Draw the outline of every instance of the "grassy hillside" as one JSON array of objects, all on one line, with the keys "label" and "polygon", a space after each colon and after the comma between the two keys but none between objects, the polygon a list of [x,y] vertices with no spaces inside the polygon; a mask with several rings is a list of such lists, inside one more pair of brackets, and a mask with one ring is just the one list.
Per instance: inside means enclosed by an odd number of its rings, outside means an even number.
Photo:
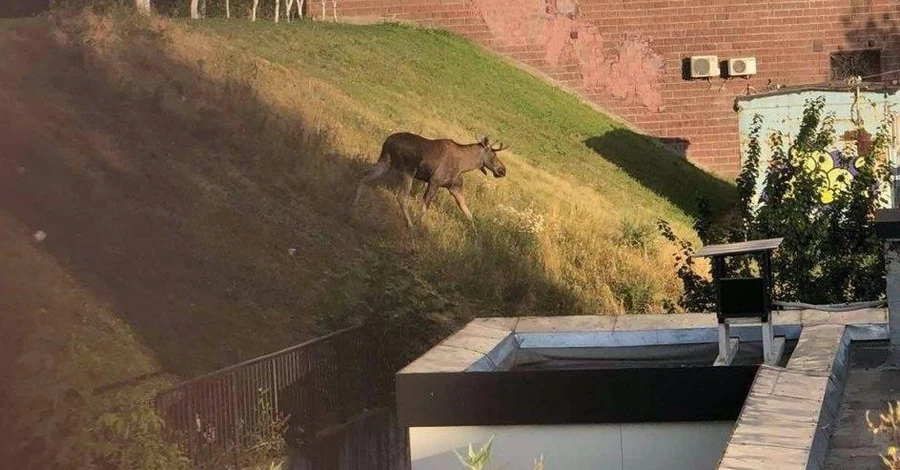
[{"label": "grassy hillside", "polygon": [[[0,22],[0,221],[0,353],[13,361],[0,372],[0,383],[12,384],[0,393],[0,428],[9,432],[0,459],[55,455],[73,440],[71,423],[72,399],[108,406],[151,392],[171,375],[188,376],[277,349],[371,315],[393,315],[423,332],[423,342],[476,315],[658,312],[663,301],[679,295],[667,246],[657,241],[652,224],[659,215],[686,236],[696,194],[721,202],[731,197],[730,186],[667,154],[645,138],[625,130],[567,95],[449,34],[394,25],[356,26],[303,22],[280,24],[218,21],[186,22],[86,14]],[[420,224],[413,247],[387,184],[366,191],[359,208],[348,207],[358,180],[375,159],[384,136],[400,129],[470,142],[482,132],[511,146],[500,155],[510,171],[503,180],[467,174],[465,189],[479,232],[470,232],[446,191]]]}]

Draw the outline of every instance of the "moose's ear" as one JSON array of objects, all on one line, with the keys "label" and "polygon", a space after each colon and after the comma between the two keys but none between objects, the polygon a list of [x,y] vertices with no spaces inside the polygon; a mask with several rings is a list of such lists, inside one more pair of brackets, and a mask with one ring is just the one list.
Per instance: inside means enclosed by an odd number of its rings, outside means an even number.
[{"label": "moose's ear", "polygon": [[489,147],[489,140],[488,136],[481,136],[478,140],[481,145],[485,147]]}]

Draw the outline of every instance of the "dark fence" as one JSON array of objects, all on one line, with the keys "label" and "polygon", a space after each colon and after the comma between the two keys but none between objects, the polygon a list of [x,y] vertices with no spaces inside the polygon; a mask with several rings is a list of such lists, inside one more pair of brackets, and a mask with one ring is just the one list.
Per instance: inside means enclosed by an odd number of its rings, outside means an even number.
[{"label": "dark fence", "polygon": [[398,367],[398,355],[390,349],[384,327],[373,323],[339,331],[317,339],[186,381],[156,396],[155,408],[165,422],[170,435],[181,442],[189,456],[195,460],[211,455],[229,455],[228,466],[240,466],[241,454],[269,433],[278,419],[286,419],[286,430],[289,445],[305,447],[319,441],[322,435],[344,426],[352,418],[376,409],[390,406],[394,388],[393,377]]}]

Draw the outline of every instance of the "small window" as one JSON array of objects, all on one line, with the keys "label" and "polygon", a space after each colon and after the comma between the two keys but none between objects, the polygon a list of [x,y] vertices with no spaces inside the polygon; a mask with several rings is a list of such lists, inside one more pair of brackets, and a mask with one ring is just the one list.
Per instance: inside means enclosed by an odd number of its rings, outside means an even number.
[{"label": "small window", "polygon": [[833,80],[844,80],[849,78],[858,76],[863,77],[863,81],[878,81],[880,77],[877,76],[881,73],[881,51],[877,49],[867,49],[869,50],[843,51],[831,54],[830,59],[831,71]]}]

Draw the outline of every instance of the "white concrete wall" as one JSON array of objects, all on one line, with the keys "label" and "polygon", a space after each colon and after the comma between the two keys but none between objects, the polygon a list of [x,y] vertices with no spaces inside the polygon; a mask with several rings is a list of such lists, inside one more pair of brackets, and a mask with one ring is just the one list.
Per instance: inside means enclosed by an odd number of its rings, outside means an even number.
[{"label": "white concrete wall", "polygon": [[535,458],[543,454],[545,470],[714,470],[735,422],[720,422],[589,425],[496,426],[484,427],[426,427],[410,428],[410,448],[413,470],[465,470],[452,451],[452,448],[464,456],[470,441],[476,449],[495,433],[491,463],[484,469],[532,470]]}]

